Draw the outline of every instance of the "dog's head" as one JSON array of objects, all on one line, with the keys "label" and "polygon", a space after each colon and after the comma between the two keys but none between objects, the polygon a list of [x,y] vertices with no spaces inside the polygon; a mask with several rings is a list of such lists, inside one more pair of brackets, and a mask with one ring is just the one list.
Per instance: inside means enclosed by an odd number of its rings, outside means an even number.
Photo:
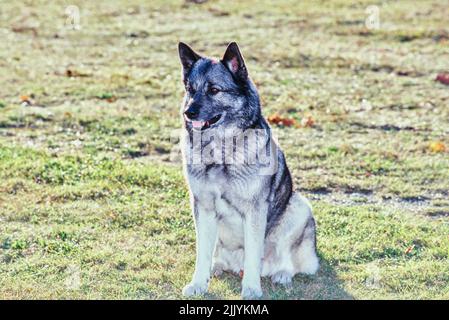
[{"label": "dog's head", "polygon": [[240,129],[244,129],[250,126],[260,114],[259,100],[257,92],[250,78],[242,55],[237,44],[233,42],[229,44],[222,59],[216,60],[200,56],[187,45],[181,42],[178,47],[183,70],[182,74],[185,87],[185,97],[182,107],[183,115],[187,129],[206,130],[213,128],[235,127]]}]

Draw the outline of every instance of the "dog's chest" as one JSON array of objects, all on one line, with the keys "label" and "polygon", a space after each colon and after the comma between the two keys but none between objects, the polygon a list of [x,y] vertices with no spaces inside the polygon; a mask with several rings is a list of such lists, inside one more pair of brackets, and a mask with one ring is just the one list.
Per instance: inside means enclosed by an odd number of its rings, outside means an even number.
[{"label": "dog's chest", "polygon": [[210,165],[188,170],[188,178],[191,189],[193,193],[197,198],[201,198],[201,195],[206,195],[211,194],[215,197],[222,198],[226,197],[229,201],[241,199],[243,202],[245,198],[252,198],[255,191],[259,187],[258,178],[254,173],[251,168],[239,168],[221,165]]},{"label": "dog's chest", "polygon": [[254,209],[253,198],[259,194],[264,182],[260,176],[256,174],[253,168],[249,167],[238,167],[215,165],[210,167],[205,166],[188,170],[188,177],[190,188],[198,204],[216,217],[219,229],[219,238],[223,246],[233,250],[243,247],[244,239],[244,219],[246,214]]}]

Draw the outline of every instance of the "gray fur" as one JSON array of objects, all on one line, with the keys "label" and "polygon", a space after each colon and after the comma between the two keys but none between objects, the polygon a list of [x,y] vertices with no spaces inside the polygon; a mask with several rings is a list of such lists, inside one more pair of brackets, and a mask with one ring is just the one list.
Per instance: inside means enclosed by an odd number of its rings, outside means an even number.
[{"label": "gray fur", "polygon": [[[179,50],[183,71],[183,80],[186,90],[182,108],[184,131],[182,135],[184,168],[190,191],[197,235],[197,258],[195,272],[191,283],[184,288],[184,295],[205,293],[212,269],[219,273],[226,270],[237,272],[244,269],[242,284],[242,297],[252,298],[261,297],[260,276],[271,276],[274,282],[288,284],[297,272],[314,273],[318,267],[318,259],[316,255],[315,224],[310,207],[306,199],[293,191],[292,179],[282,151],[272,137],[270,127],[261,114],[259,95],[249,76],[244,60],[237,45],[231,42],[221,61],[202,57],[185,44],[179,43]],[[239,154],[245,161],[226,163],[225,150],[232,151],[233,157]]]}]

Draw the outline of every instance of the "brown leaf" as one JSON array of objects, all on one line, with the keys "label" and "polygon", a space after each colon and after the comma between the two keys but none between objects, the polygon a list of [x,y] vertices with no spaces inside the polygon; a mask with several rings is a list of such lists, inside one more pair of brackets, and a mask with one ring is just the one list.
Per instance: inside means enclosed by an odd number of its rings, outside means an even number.
[{"label": "brown leaf", "polygon": [[24,102],[29,100],[29,97],[26,95],[21,95],[20,98],[21,101]]},{"label": "brown leaf", "polygon": [[415,245],[413,245],[409,247],[405,250],[405,254],[409,254],[415,247]]},{"label": "brown leaf", "polygon": [[438,74],[435,80],[443,84],[448,85],[449,85],[449,73],[441,73],[439,74]]},{"label": "brown leaf", "polygon": [[14,26],[11,28],[13,32],[18,33],[23,33],[30,32],[34,35],[32,36],[37,36],[38,34],[37,28],[36,27],[24,26]]},{"label": "brown leaf", "polygon": [[110,103],[115,102],[118,98],[116,96],[112,96],[112,97],[106,99],[106,101]]},{"label": "brown leaf", "polygon": [[297,127],[299,126],[296,120],[292,118],[287,118],[283,117],[276,113],[271,115],[268,118],[268,122],[272,124],[281,125],[287,127],[295,126]]},{"label": "brown leaf", "polygon": [[308,117],[303,118],[301,122],[301,125],[304,127],[313,127],[315,123],[315,122],[314,118],[311,116],[306,116]]},{"label": "brown leaf", "polygon": [[284,120],[283,118],[281,122],[282,124],[283,125],[289,127],[294,125],[297,122],[294,119],[290,118],[284,118]]},{"label": "brown leaf", "polygon": [[70,69],[68,69],[65,71],[65,75],[68,77],[88,77],[89,75],[85,73],[80,72],[76,70]]},{"label": "brown leaf", "polygon": [[267,119],[270,124],[277,124],[281,122],[281,117],[277,114],[273,114],[267,117],[269,118]]},{"label": "brown leaf", "polygon": [[440,152],[445,152],[447,148],[446,147],[443,142],[439,141],[434,141],[429,144],[429,147],[430,151],[437,153]]},{"label": "brown leaf", "polygon": [[34,96],[30,97],[27,95],[21,95],[20,97],[21,105],[24,106],[29,106],[34,105],[35,102],[34,101],[32,98]]}]

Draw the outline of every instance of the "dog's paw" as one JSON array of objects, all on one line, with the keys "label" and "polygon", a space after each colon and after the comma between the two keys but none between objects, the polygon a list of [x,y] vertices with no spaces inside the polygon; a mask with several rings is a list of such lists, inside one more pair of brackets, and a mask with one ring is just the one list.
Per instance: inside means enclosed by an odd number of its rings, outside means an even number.
[{"label": "dog's paw", "polygon": [[185,297],[188,297],[197,295],[201,295],[207,292],[208,285],[206,284],[208,283],[202,284],[190,283],[184,287],[182,292]]},{"label": "dog's paw", "polygon": [[261,298],[263,294],[262,290],[260,286],[259,287],[243,286],[242,290],[241,295],[243,299],[256,299]]},{"label": "dog's paw", "polygon": [[272,282],[276,284],[280,284],[285,286],[288,287],[292,285],[292,277],[291,273],[284,271],[280,271],[271,276],[271,278]]},{"label": "dog's paw", "polygon": [[220,277],[223,273],[224,272],[224,268],[222,264],[218,263],[215,263],[213,266],[212,270],[212,274],[216,277]]}]

